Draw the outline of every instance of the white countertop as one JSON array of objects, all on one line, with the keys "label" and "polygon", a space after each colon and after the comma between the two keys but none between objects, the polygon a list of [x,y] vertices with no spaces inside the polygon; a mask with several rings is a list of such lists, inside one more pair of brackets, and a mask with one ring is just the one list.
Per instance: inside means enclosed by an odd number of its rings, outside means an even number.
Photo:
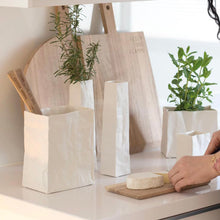
[{"label": "white countertop", "polygon": [[[144,200],[137,200],[106,192],[104,186],[125,181],[126,177],[115,178],[96,174],[96,184],[89,186],[62,192],[47,195],[21,186],[22,174],[22,166],[13,166],[9,167],[0,168],[0,217],[4,210],[5,215],[10,212],[16,213],[29,219],[48,219],[53,216],[58,217],[62,215],[62,220],[69,219],[117,219],[124,219],[128,220],[132,219],[145,220],[150,219],[150,220],[168,217],[220,203],[220,178],[213,179],[209,185],[193,189],[180,193],[173,193]],[[171,168],[175,162],[175,159],[164,159],[156,147],[146,152],[137,154],[131,156],[131,162],[132,172],[149,171],[167,170]]]}]

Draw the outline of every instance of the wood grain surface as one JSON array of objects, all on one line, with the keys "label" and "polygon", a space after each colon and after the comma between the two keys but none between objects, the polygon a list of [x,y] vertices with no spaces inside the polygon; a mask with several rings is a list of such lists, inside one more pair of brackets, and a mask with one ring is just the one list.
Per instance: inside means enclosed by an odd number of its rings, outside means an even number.
[{"label": "wood grain surface", "polygon": [[[118,184],[110,185],[105,187],[107,191],[113,193],[128,197],[140,200],[162,195],[170,193],[176,192],[174,187],[169,183],[168,183],[161,187],[150,189],[143,189],[139,190],[135,189],[129,189],[126,187],[126,183],[120,183]],[[185,187],[183,190],[189,189],[206,185],[209,183],[205,183],[203,184],[199,184]]]},{"label": "wood grain surface", "polygon": [[59,68],[60,62],[59,64],[60,54],[60,49],[57,44],[52,44],[50,43],[56,39],[54,38],[44,43],[35,53],[27,64],[25,68],[24,73],[31,89],[36,100],[40,107],[41,108],[50,107],[68,104],[69,100],[69,85],[64,83],[66,77],[55,77],[54,72]]}]

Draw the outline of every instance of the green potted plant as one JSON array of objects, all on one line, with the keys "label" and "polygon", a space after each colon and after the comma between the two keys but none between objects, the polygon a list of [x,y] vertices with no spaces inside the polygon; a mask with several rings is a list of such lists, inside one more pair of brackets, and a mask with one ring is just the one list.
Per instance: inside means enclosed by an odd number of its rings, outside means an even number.
[{"label": "green potted plant", "polygon": [[190,131],[211,132],[217,130],[217,111],[208,106],[205,107],[203,104],[205,100],[211,103],[212,92],[210,86],[217,84],[206,81],[211,74],[211,69],[207,68],[213,58],[206,53],[206,52],[201,56],[196,57],[197,51],[190,51],[190,46],[188,46],[185,51],[182,47],[178,47],[178,54],[176,59],[174,55],[169,54],[170,57],[177,70],[174,75],[172,81],[167,85],[171,93],[168,97],[168,101],[175,104],[175,107],[164,107],[163,112],[163,125],[161,149],[162,153],[167,157],[176,157],[176,134]]}]

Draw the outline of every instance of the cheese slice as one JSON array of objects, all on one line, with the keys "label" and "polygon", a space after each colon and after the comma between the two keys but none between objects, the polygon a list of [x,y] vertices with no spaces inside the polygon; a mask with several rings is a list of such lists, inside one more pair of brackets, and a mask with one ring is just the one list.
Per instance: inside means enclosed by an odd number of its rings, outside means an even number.
[{"label": "cheese slice", "polygon": [[132,174],[127,177],[126,184],[128,189],[147,189],[160,187],[164,185],[164,179],[162,175],[158,175],[153,173],[147,172],[144,172],[140,173],[136,173]]},{"label": "cheese slice", "polygon": [[162,175],[164,179],[164,183],[170,183],[170,181],[168,175],[168,171],[157,171],[159,172],[154,172],[155,174]]}]

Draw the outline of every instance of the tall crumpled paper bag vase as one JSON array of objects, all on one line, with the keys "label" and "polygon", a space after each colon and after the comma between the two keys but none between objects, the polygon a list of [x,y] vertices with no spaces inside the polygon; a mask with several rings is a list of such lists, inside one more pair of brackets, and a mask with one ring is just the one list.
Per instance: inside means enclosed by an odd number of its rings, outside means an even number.
[{"label": "tall crumpled paper bag vase", "polygon": [[94,183],[94,163],[93,144],[94,134],[93,136],[94,111],[87,108],[75,108],[68,106],[62,106],[49,109],[42,109],[43,115],[38,115],[25,111],[24,128],[24,137],[25,149],[23,173],[23,186],[45,193],[49,193],[66,190],[78,187],[89,185]]},{"label": "tall crumpled paper bag vase", "polygon": [[120,81],[106,81],[105,84],[104,96],[103,119],[102,137],[101,150],[101,173],[107,175],[116,177],[128,174],[130,173],[130,165],[129,142],[129,109],[128,86],[128,82]]}]

